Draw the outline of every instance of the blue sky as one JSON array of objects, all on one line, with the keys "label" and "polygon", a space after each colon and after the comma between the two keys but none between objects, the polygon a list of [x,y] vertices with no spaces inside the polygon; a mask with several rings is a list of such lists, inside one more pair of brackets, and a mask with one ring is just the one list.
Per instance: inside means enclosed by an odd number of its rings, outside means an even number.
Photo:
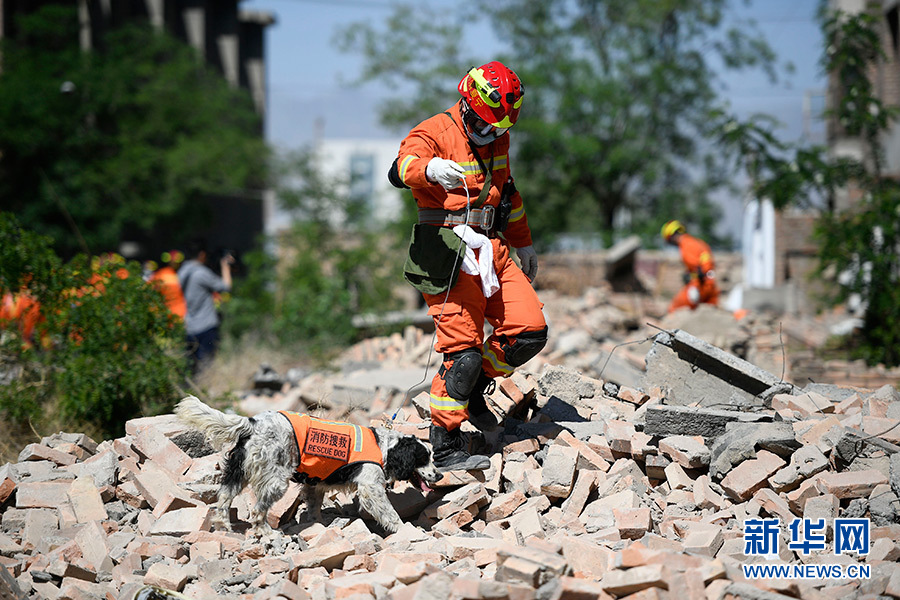
[{"label": "blue sky", "polygon": [[[333,46],[332,37],[339,26],[358,21],[381,22],[391,13],[390,0],[247,0],[241,3],[241,9],[268,11],[276,17],[277,23],[267,30],[267,49],[269,88],[267,135],[269,141],[282,148],[294,148],[311,142],[318,131],[325,137],[338,138],[380,137],[400,140],[400,133],[383,130],[378,124],[374,111],[364,108],[376,105],[385,92],[374,84],[354,88],[348,83],[357,76],[362,62],[359,56],[341,53]],[[744,116],[754,112],[768,112],[787,125],[781,134],[788,139],[798,139],[804,131],[803,98],[808,91],[821,91],[826,86],[818,65],[822,36],[813,18],[819,0],[754,0],[747,5],[743,0],[733,0],[729,11],[736,16],[752,18],[782,60],[791,60],[797,70],[774,85],[762,74],[746,73],[724,76],[728,88],[725,94],[738,114]],[[441,0],[417,0],[438,7],[445,6],[450,10],[459,10],[460,3]],[[490,59],[491,48],[485,48],[486,60]]]}]

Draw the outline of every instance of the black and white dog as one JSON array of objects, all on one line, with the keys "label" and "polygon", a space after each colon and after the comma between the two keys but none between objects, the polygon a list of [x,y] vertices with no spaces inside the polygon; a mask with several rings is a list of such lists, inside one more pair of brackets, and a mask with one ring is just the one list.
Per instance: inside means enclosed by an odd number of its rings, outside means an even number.
[{"label": "black and white dog", "polygon": [[[188,396],[178,403],[174,411],[181,421],[204,433],[214,449],[230,448],[225,460],[223,478],[219,491],[214,525],[230,530],[229,511],[233,500],[249,482],[257,501],[250,519],[259,534],[271,531],[267,521],[268,509],[285,494],[291,479],[304,483],[307,512],[312,519],[321,520],[321,504],[326,492],[337,489],[357,494],[360,505],[389,533],[395,532],[402,526],[402,521],[386,495],[386,484],[398,480],[407,480],[421,485],[437,482],[442,476],[434,467],[430,448],[414,437],[385,428],[362,428],[346,423],[324,421],[295,413],[265,411],[253,417],[226,414],[206,405],[194,396]],[[370,439],[368,455],[359,460],[353,459],[346,448]],[[326,463],[342,465],[327,476],[321,465],[322,457],[327,457]],[[307,433],[295,429],[294,420],[312,422]],[[309,459],[320,462],[311,469],[306,468]],[[340,425],[349,428],[350,434],[341,434]]]}]

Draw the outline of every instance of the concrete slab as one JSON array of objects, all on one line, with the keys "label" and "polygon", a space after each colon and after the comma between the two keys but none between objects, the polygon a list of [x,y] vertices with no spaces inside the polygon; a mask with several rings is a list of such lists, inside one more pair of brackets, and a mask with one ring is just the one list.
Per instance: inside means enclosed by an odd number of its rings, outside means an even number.
[{"label": "concrete slab", "polygon": [[656,335],[646,359],[647,365],[644,388],[648,389],[657,386],[670,392],[666,395],[668,404],[681,405],[698,405],[703,407],[726,408],[730,407],[739,408],[765,407],[764,396],[770,389],[779,388],[778,392],[792,391],[795,387],[782,381],[779,377],[681,330],[675,330],[672,334],[665,332]]},{"label": "concrete slab", "polygon": [[425,372],[424,368],[367,369],[355,371],[334,382],[333,387],[334,402],[341,405],[369,407],[376,389],[392,390],[401,394],[409,390],[409,398],[414,397],[419,393],[430,389],[431,380],[434,373],[440,365],[440,358],[434,358],[426,380],[422,381]]},{"label": "concrete slab", "polygon": [[755,422],[770,421],[771,417],[767,415],[696,407],[660,405],[646,407],[644,432],[653,436],[686,435],[699,435],[710,440],[725,433],[727,422]]}]

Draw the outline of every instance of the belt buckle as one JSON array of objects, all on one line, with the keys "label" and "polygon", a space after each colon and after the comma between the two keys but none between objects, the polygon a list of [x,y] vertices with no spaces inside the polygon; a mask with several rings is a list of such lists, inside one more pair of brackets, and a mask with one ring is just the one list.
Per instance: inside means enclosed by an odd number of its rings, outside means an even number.
[{"label": "belt buckle", "polygon": [[480,227],[483,231],[488,232],[492,229],[494,221],[495,211],[493,206],[489,205],[490,206],[485,206],[482,210]]}]

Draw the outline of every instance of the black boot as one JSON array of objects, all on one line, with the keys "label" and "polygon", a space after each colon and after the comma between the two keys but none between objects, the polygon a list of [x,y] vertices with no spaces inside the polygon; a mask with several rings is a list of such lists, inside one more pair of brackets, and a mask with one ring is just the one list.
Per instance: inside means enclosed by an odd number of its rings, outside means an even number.
[{"label": "black boot", "polygon": [[471,455],[465,451],[460,428],[449,431],[441,426],[431,425],[430,430],[430,441],[432,445],[435,467],[441,472],[460,470],[484,470],[490,468],[490,460],[485,455]]},{"label": "black boot", "polygon": [[489,410],[484,396],[493,392],[495,385],[494,379],[490,377],[482,370],[473,390],[468,399],[468,409],[470,422],[480,430],[491,429],[497,426],[497,420],[493,413]]}]

